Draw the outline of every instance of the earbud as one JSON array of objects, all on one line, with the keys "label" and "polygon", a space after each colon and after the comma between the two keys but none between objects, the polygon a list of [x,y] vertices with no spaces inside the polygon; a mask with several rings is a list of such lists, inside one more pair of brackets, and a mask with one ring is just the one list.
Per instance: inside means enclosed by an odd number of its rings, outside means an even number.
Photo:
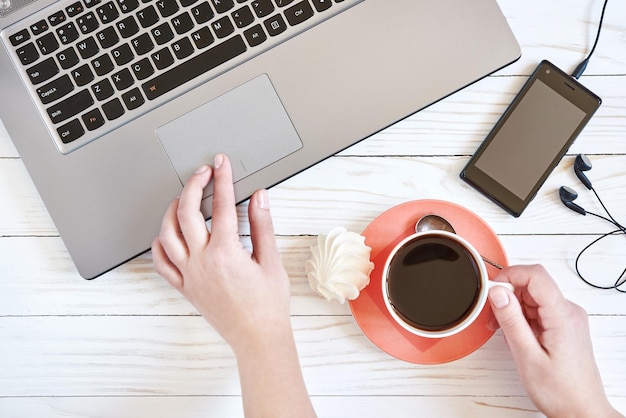
[{"label": "earbud", "polygon": [[571,188],[567,186],[561,186],[559,190],[559,195],[562,202],[565,206],[574,211],[582,215],[586,215],[585,209],[578,205],[572,202],[579,197],[578,196],[577,192]]},{"label": "earbud", "polygon": [[574,165],[574,170],[576,175],[583,184],[590,190],[592,190],[592,185],[590,180],[586,176],[583,172],[588,171],[592,168],[591,162],[588,157],[583,154],[577,154]]}]

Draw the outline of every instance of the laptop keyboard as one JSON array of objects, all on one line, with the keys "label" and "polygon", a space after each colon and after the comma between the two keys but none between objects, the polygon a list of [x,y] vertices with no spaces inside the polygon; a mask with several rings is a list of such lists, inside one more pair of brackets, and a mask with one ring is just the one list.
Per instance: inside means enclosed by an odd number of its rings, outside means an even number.
[{"label": "laptop keyboard", "polygon": [[12,56],[62,154],[66,154],[96,139],[198,85],[349,8],[361,0],[72,0],[62,0],[1,32],[2,39]]}]

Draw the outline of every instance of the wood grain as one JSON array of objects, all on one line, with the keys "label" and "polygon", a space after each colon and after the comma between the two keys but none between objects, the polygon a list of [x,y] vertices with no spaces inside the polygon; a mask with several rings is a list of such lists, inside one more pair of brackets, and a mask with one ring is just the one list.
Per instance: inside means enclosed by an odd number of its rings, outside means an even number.
[{"label": "wood grain", "polygon": [[[584,58],[595,36],[602,1],[498,1],[521,45],[523,54],[519,61],[384,130],[269,190],[280,252],[291,279],[291,315],[306,381],[320,417],[405,417],[542,417],[526,397],[500,331],[477,351],[463,359],[443,365],[423,366],[397,360],[376,348],[358,328],[347,305],[327,302],[309,288],[303,266],[317,235],[340,225],[359,233],[382,211],[405,201],[423,198],[449,200],[469,208],[487,221],[498,234],[512,264],[544,264],[566,296],[589,312],[594,349],[607,392],[615,406],[626,412],[626,305],[623,293],[596,290],[581,282],[573,267],[579,250],[612,227],[590,216],[583,217],[563,207],[556,193],[561,184],[578,189],[578,203],[594,213],[603,211],[592,193],[582,188],[571,169],[576,153],[590,154],[594,167],[588,175],[616,218],[626,220],[626,36],[626,9],[618,2],[609,2],[599,45],[581,82],[603,98],[602,106],[520,219],[513,219],[462,182],[457,175],[540,60],[548,59],[569,72]],[[92,282],[81,280],[5,128],[0,122],[0,371],[0,417],[200,417],[243,417],[236,365],[231,351],[185,299],[154,273],[149,251]],[[582,260],[581,270],[597,283],[610,283],[625,268],[626,240],[623,235],[611,238]],[[250,249],[245,202],[238,209],[241,238]]]}]

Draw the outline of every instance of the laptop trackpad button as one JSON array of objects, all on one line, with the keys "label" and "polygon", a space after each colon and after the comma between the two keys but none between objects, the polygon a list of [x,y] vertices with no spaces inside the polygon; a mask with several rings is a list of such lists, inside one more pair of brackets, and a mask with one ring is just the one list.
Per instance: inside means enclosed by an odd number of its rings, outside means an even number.
[{"label": "laptop trackpad button", "polygon": [[[302,143],[267,75],[263,74],[228,92],[157,129],[156,133],[183,185],[197,168],[204,164],[212,164],[214,155],[218,153],[226,153],[232,162],[234,183],[302,148]],[[212,194],[212,186],[205,189],[205,197]]]}]

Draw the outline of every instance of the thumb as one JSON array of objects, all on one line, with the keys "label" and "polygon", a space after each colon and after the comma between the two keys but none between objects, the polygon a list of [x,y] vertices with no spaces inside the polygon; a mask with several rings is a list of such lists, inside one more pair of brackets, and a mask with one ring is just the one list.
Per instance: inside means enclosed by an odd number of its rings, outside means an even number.
[{"label": "thumb", "polygon": [[502,286],[493,286],[489,291],[489,298],[493,313],[504,335],[515,360],[518,365],[526,363],[526,359],[541,353],[542,349],[530,326],[523,313],[522,308],[518,300],[511,291]]}]

